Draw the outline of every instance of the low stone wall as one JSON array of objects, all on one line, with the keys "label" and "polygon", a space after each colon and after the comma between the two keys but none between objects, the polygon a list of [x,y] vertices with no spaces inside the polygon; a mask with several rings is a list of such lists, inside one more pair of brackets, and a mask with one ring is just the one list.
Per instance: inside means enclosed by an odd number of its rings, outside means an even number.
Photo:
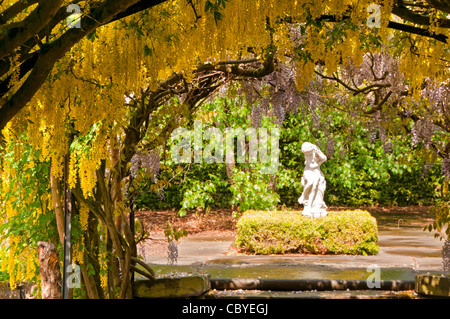
[{"label": "low stone wall", "polygon": [[211,286],[209,274],[192,274],[194,275],[182,276],[170,276],[157,278],[155,282],[146,279],[134,281],[134,294],[135,298],[180,298],[197,297],[201,296],[210,290]]},{"label": "low stone wall", "polygon": [[434,275],[420,274],[416,276],[416,284],[415,289],[416,293],[422,296],[447,297],[450,297],[450,275],[445,276],[443,275]]},{"label": "low stone wall", "polygon": [[350,290],[380,290],[399,291],[414,290],[415,281],[405,280],[396,280],[380,281],[379,287],[369,288],[366,280],[337,280],[315,279],[266,279],[226,278],[224,279],[211,279],[211,288],[219,290],[255,290],[288,291],[312,291],[310,290],[321,291]]},{"label": "low stone wall", "polygon": [[[209,274],[194,274],[186,276],[170,276],[157,278],[155,282],[147,280],[136,280],[134,286],[135,298],[177,298],[200,297],[204,295],[211,289],[259,289],[282,290],[331,290],[348,289],[352,290],[356,289],[361,290],[367,289],[365,281],[313,280],[271,280],[267,279],[263,280],[249,279],[214,279],[211,281]],[[415,287],[415,291],[419,296],[442,297],[450,297],[450,276],[438,275],[420,274],[416,276]],[[20,283],[16,289],[12,290],[6,280],[0,283],[0,299],[34,299],[33,293],[37,286],[32,283]],[[413,282],[405,281],[383,281],[380,290],[409,290],[413,288]]]}]

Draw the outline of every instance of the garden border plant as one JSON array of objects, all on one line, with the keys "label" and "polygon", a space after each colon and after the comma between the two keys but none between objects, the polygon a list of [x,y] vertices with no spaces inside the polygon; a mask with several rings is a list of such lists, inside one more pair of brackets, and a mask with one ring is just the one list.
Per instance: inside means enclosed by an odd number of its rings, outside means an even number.
[{"label": "garden border plant", "polygon": [[319,218],[311,218],[302,215],[300,211],[257,211],[249,210],[244,213],[237,223],[237,234],[235,244],[240,247],[242,252],[258,254],[280,254],[293,253],[371,255],[377,254],[379,250],[377,224],[376,220],[369,212],[361,210],[331,211],[327,216]]}]

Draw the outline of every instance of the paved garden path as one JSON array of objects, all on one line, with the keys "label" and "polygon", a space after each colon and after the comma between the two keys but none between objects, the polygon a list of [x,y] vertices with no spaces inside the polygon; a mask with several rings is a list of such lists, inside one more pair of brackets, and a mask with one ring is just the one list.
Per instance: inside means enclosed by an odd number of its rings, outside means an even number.
[{"label": "paved garden path", "polygon": [[279,278],[300,279],[304,278],[329,279],[362,279],[367,278],[371,267],[377,266],[381,268],[382,280],[413,279],[418,272],[438,272],[442,270],[441,249],[443,242],[434,237],[434,233],[422,230],[424,226],[430,223],[431,219],[412,214],[397,216],[378,214],[373,214],[377,219],[379,231],[378,235],[380,250],[377,255],[369,256],[337,255],[271,255],[267,256],[257,255],[227,255],[235,237],[218,238],[192,235],[182,239],[179,245],[179,253],[176,267],[168,266],[166,256],[148,256],[145,261],[160,273],[175,271],[205,271],[210,272],[212,278]]}]

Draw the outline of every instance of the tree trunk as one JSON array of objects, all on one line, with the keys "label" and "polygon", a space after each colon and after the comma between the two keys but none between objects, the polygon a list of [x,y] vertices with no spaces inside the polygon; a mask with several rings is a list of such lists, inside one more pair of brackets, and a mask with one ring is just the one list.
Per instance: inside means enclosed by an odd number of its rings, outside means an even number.
[{"label": "tree trunk", "polygon": [[234,184],[233,177],[234,175],[232,171],[235,165],[234,163],[225,163],[227,175],[229,182],[232,186]]},{"label": "tree trunk", "polygon": [[444,273],[449,273],[450,275],[450,239],[447,239],[442,248],[442,255],[443,269]]},{"label": "tree trunk", "polygon": [[61,204],[61,198],[58,187],[58,183],[55,177],[54,176],[52,168],[50,168],[50,179],[52,195],[53,204],[54,206],[57,225],[58,232],[61,245],[63,245],[64,239],[64,214],[63,207]]},{"label": "tree trunk", "polygon": [[[81,268],[88,298],[91,299],[102,299],[105,297],[100,283],[100,272],[99,255],[100,239],[98,230],[99,228],[99,223],[98,219],[94,217],[92,213],[89,213],[88,231],[85,234],[85,240],[84,244],[85,248],[84,255],[84,262]],[[93,271],[89,275],[87,270],[88,264]]]},{"label": "tree trunk", "polygon": [[88,299],[100,299],[100,297],[98,293],[98,289],[92,276],[89,275],[87,270],[85,266],[81,267],[81,272],[83,277],[83,281],[86,291]]},{"label": "tree trunk", "polygon": [[[110,189],[111,195],[112,201],[113,199],[115,209],[120,209],[120,204],[122,203],[123,199],[121,188],[121,181],[122,177],[120,172],[113,172],[111,176],[111,185]],[[120,166],[116,165],[120,159],[120,153],[119,148],[118,141],[116,136],[111,136],[111,166],[116,170],[120,170]],[[121,231],[123,219],[122,221],[122,214],[115,214],[114,221],[115,225],[119,232]]]},{"label": "tree trunk", "polygon": [[62,285],[61,274],[61,270],[57,250],[55,245],[51,243],[47,242],[38,242],[38,256],[40,271],[42,291],[42,299],[61,299],[61,289]]}]

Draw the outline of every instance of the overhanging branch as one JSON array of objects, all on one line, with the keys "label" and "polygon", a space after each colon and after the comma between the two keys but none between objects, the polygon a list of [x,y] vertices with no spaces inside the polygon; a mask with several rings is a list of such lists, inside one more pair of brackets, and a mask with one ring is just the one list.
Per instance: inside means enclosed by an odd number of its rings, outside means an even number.
[{"label": "overhanging branch", "polygon": [[[413,26],[392,21],[389,21],[387,27],[391,29],[402,31],[434,39],[447,44],[448,37],[443,34],[436,34],[432,33],[428,30]],[[318,21],[325,20],[331,22],[340,22],[345,20],[350,19],[350,16],[346,16],[338,17],[334,15],[323,15],[316,19]]]},{"label": "overhanging branch", "polygon": [[[57,39],[49,44],[46,44],[40,49],[38,58],[34,64],[29,66],[29,70],[21,70],[24,75],[31,71],[27,78],[15,94],[11,97],[1,106],[0,111],[2,115],[0,119],[0,131],[4,128],[9,121],[27,104],[42,85],[56,62],[63,57],[66,52],[93,30],[103,24],[107,23],[119,12],[125,11],[129,6],[138,0],[131,0],[127,2],[119,0],[109,0],[101,7],[93,8],[89,16],[83,17],[82,22],[83,28],[77,29],[69,29]],[[58,11],[59,5],[58,8],[52,10]]]},{"label": "overhanging branch", "polygon": [[444,43],[447,44],[448,38],[446,35],[442,34],[436,34],[432,33],[428,30],[413,26],[390,21],[388,24],[389,28],[414,34],[434,39]]},{"label": "overhanging branch", "polygon": [[[48,1],[22,0],[2,12],[8,16],[13,16],[22,8],[38,2],[40,3],[35,9],[24,21],[28,21],[34,13],[38,18],[30,24],[24,24],[22,28],[14,28],[15,33],[11,40],[11,34],[0,36],[0,76],[4,76],[9,68],[8,56],[19,47],[21,67],[19,77],[24,83],[17,93],[7,99],[3,98],[8,91],[10,79],[5,79],[0,85],[0,99],[3,103],[0,107],[1,116],[0,121],[0,132],[9,120],[23,108],[40,87],[56,61],[60,58],[77,42],[97,27],[126,17],[159,4],[168,0],[106,0],[96,7],[92,7],[88,15],[93,18],[82,20],[84,29],[77,29],[78,36],[73,36],[74,30],[68,30],[64,35],[31,54],[29,50],[35,45],[34,38],[37,32],[39,40],[43,38],[44,33],[48,35],[51,30],[67,16],[65,8],[61,7],[62,0]],[[434,39],[447,44],[448,38],[445,34],[434,34],[425,29],[410,25],[389,21],[388,26],[389,28]],[[269,63],[259,70],[247,70],[240,67],[236,60],[236,65],[228,64],[231,73],[246,76],[260,77],[271,71]],[[450,9],[447,2],[443,0],[431,0],[427,2],[434,8],[448,13]],[[337,17],[333,15],[322,15],[319,19],[335,22],[342,21],[349,18],[349,16]],[[408,20],[411,13],[399,8],[398,3],[394,3],[394,11],[403,16],[405,20],[414,23]],[[441,27],[449,24],[448,19],[440,19]],[[47,72],[38,75],[39,71],[29,73],[35,69]],[[425,24],[425,20],[416,21]],[[23,81],[23,77],[30,77]],[[73,4],[80,1],[74,0]],[[35,55],[39,54],[39,60]],[[57,52],[49,52],[53,50]]]},{"label": "overhanging branch", "polygon": [[[401,6],[394,6],[392,12],[392,13],[396,15],[404,20],[420,25],[429,26],[430,24],[430,17],[415,13],[413,11],[409,10],[405,7]],[[439,18],[437,21],[437,25],[442,28],[450,28],[450,20],[448,19]]]},{"label": "overhanging branch", "polygon": [[63,2],[63,0],[56,0],[52,1],[42,1],[33,11],[33,12],[22,21],[12,25],[2,25],[3,31],[0,37],[0,59],[2,59],[10,54],[18,47],[46,26],[51,20],[58,10]]}]

